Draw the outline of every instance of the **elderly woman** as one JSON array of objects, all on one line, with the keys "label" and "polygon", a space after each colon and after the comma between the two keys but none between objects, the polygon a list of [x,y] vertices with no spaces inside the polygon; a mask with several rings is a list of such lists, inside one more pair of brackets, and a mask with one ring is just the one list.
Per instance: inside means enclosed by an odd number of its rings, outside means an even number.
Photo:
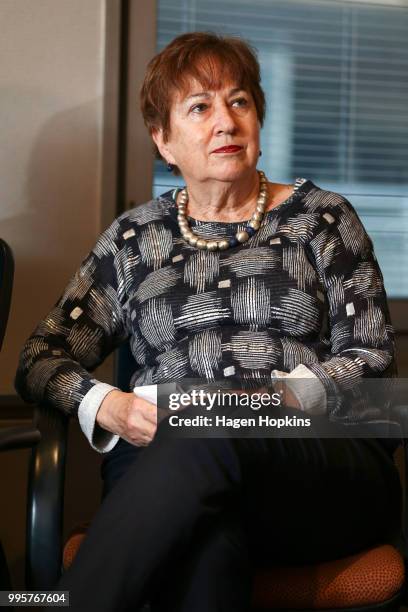
[{"label": "elderly woman", "polygon": [[[359,419],[333,399],[333,390],[355,386],[366,377],[380,377],[394,366],[394,343],[382,278],[370,242],[351,204],[343,196],[322,189],[303,177],[289,185],[270,182],[258,168],[265,105],[256,54],[243,40],[204,33],[190,33],[177,37],[149,63],[141,94],[141,106],[146,125],[169,170],[181,174],[185,185],[122,214],[102,235],[49,315],[42,321],[23,348],[16,387],[25,400],[45,402],[77,417],[92,447],[103,453],[104,499],[74,563],[57,586],[70,590],[72,609],[110,611],[133,609],[150,599],[153,611],[203,612],[248,610],[251,597],[252,569],[260,564],[317,562],[353,553],[376,543],[390,541],[399,531],[401,490],[390,446],[384,440],[337,437],[340,426]],[[212,437],[182,439],[165,435],[170,426],[167,417],[157,425],[157,384],[195,377],[207,382],[232,378],[244,382],[286,381],[280,413],[326,421],[333,438]],[[97,380],[89,373],[115,348],[128,341],[137,366],[131,381],[134,392],[126,393]]]}]

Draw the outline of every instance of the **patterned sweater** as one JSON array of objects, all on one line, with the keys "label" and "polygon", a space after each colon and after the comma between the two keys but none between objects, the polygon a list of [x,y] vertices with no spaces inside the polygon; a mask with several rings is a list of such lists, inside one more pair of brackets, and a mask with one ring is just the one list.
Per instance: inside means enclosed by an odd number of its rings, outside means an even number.
[{"label": "patterned sweater", "polygon": [[[189,378],[219,380],[232,376],[264,382],[272,373],[313,378],[318,382],[317,390],[303,398],[303,409],[311,413],[328,412],[330,418],[356,419],[356,414],[336,414],[338,406],[325,400],[334,387],[351,387],[364,378],[382,376],[394,364],[394,340],[381,273],[373,251],[372,244],[351,204],[339,194],[321,189],[310,180],[296,179],[294,192],[287,200],[266,213],[259,231],[245,244],[219,252],[200,251],[185,242],[178,229],[175,190],[124,213],[103,233],[70,282],[56,305],[30,336],[22,351],[16,379],[16,389],[25,401],[48,403],[68,413],[78,414],[80,423],[92,446],[103,453],[110,450],[119,438],[95,425],[96,412],[105,396],[113,387],[95,379],[90,372],[116,347],[127,340],[138,366],[132,378],[132,385],[142,386]],[[208,222],[188,218],[196,234],[214,237],[233,236],[245,223]]]}]

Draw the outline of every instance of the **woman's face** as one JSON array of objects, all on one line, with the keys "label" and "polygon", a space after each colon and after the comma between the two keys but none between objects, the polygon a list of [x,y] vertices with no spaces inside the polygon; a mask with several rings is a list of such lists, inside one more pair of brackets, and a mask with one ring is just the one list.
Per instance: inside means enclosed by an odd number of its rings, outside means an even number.
[{"label": "woman's face", "polygon": [[166,143],[161,130],[154,132],[153,137],[162,155],[167,161],[178,166],[185,180],[205,181],[207,180],[234,181],[255,170],[259,154],[259,124],[255,105],[250,92],[238,88],[235,83],[224,83],[221,89],[205,91],[202,85],[197,81],[193,80],[189,91],[183,94],[177,93],[173,101],[170,114],[170,132]]}]

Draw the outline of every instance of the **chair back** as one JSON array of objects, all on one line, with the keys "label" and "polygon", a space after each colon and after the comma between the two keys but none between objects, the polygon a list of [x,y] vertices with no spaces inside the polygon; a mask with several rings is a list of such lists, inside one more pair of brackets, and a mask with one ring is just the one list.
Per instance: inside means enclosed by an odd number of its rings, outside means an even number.
[{"label": "chair back", "polygon": [[6,242],[0,238],[0,351],[2,346],[9,315],[12,291],[14,271],[14,262],[12,252],[10,248]]}]

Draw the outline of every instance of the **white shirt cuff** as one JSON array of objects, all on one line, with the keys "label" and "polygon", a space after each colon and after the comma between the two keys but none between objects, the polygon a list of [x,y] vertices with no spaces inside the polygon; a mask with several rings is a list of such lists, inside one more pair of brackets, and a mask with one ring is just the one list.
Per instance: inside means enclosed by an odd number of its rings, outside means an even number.
[{"label": "white shirt cuff", "polygon": [[302,410],[310,414],[321,415],[327,413],[327,397],[325,388],[323,384],[317,376],[303,364],[300,364],[289,373],[277,370],[273,370],[271,374],[272,379],[277,378],[284,378],[288,386],[295,396],[299,403]]},{"label": "white shirt cuff", "polygon": [[157,384],[152,385],[138,386],[134,386],[133,392],[135,395],[147,401],[148,401],[157,406]]},{"label": "white shirt cuff", "polygon": [[81,428],[93,449],[101,453],[105,453],[113,449],[120,437],[104,429],[96,422],[96,415],[106,395],[113,390],[117,390],[117,388],[105,383],[100,382],[91,388],[82,399],[78,409],[78,419]]}]

